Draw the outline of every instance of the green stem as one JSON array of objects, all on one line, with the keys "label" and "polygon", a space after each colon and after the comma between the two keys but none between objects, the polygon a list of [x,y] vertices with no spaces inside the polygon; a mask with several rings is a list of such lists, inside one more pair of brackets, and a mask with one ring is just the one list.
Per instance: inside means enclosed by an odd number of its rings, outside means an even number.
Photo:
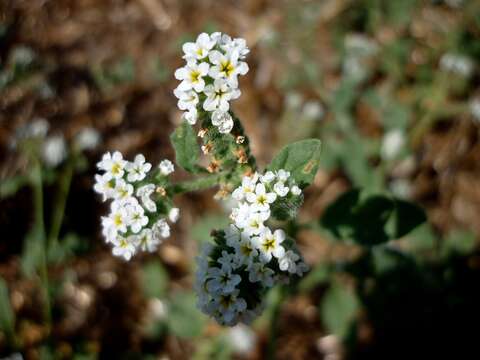
[{"label": "green stem", "polygon": [[59,187],[57,195],[55,204],[53,210],[52,221],[49,236],[49,242],[48,244],[49,248],[54,250],[57,246],[62,223],[64,218],[65,210],[74,170],[74,165],[75,159],[71,158],[67,163],[59,181]]},{"label": "green stem", "polygon": [[285,298],[284,286],[279,286],[277,295],[273,302],[271,309],[271,313],[269,333],[269,338],[267,346],[267,351],[266,358],[269,360],[273,360],[276,358],[275,354],[277,337],[278,335],[278,331],[279,319],[282,305]]},{"label": "green stem", "polygon": [[40,161],[36,158],[34,158],[34,167],[32,173],[32,180],[35,223],[35,226],[39,234],[39,238],[42,243],[42,257],[39,271],[41,280],[44,299],[44,306],[43,310],[46,323],[49,331],[51,324],[51,305],[49,293],[49,285],[47,265],[47,242],[44,221],[44,205],[43,186],[42,169]]},{"label": "green stem", "polygon": [[172,185],[170,189],[174,194],[178,194],[206,189],[213,187],[219,184],[220,181],[224,174],[223,173],[219,173],[200,178],[177,183]]}]

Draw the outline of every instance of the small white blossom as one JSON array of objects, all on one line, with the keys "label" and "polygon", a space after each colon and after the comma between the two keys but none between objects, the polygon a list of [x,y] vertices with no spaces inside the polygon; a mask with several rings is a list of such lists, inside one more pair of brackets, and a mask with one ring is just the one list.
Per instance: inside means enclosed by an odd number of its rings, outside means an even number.
[{"label": "small white blossom", "polygon": [[250,267],[249,272],[249,281],[252,282],[262,282],[265,286],[270,287],[272,287],[274,283],[274,279],[273,277],[275,273],[275,272],[264,264],[260,263],[256,263]]},{"label": "small white blossom", "polygon": [[99,132],[95,129],[90,127],[86,127],[81,130],[77,135],[75,139],[75,143],[79,150],[83,151],[86,150],[91,150],[97,147],[100,141],[101,137]]},{"label": "small white blossom", "polygon": [[224,78],[234,88],[238,87],[238,75],[245,75],[248,71],[248,65],[244,62],[239,60],[239,53],[235,50],[227,50],[225,54],[215,50],[210,52],[209,57],[210,62],[214,65],[209,69],[209,74],[213,79]]},{"label": "small white blossom", "polygon": [[151,164],[145,161],[145,157],[141,154],[137,154],[133,162],[128,162],[125,166],[126,171],[128,172],[127,179],[129,182],[133,182],[143,180],[152,167]]},{"label": "small white blossom", "polygon": [[138,240],[140,249],[143,251],[153,252],[157,250],[158,246],[160,243],[159,239],[158,239],[154,237],[151,229],[147,228],[146,227],[138,236]]},{"label": "small white blossom", "polygon": [[110,198],[114,198],[115,190],[115,182],[110,173],[106,173],[102,175],[96,174],[95,176],[95,180],[94,191],[101,194],[103,198],[103,202]]},{"label": "small white blossom", "polygon": [[209,111],[219,110],[227,112],[230,108],[229,101],[234,100],[240,96],[240,90],[231,87],[227,82],[227,81],[221,78],[216,78],[213,84],[206,85],[204,92],[207,97],[203,104],[204,110]]},{"label": "small white blossom", "polygon": [[271,171],[267,171],[264,175],[260,176],[260,181],[264,184],[268,184],[275,180],[275,174]]},{"label": "small white blossom", "polygon": [[198,119],[198,112],[196,108],[192,108],[183,114],[183,119],[187,121],[190,125],[195,125]]},{"label": "small white blossom", "polygon": [[212,114],[211,118],[212,124],[218,128],[219,132],[224,134],[229,133],[230,133],[233,128],[234,124],[233,118],[232,117],[228,112],[219,110],[215,110]]},{"label": "small white blossom", "polygon": [[205,80],[202,78],[209,73],[210,64],[203,62],[198,64],[193,61],[189,61],[186,66],[175,71],[175,78],[182,81],[177,89],[181,91],[187,91],[193,89],[197,92],[203,91],[205,86]]},{"label": "small white blossom", "polygon": [[120,236],[118,237],[117,237],[113,244],[114,244],[114,248],[112,250],[113,255],[116,256],[122,257],[126,260],[129,261],[135,253],[136,252],[136,248],[134,242],[131,240],[136,240],[135,237],[129,237],[127,238]]},{"label": "small white blossom", "polygon": [[290,191],[292,194],[296,196],[301,195],[302,191],[297,185],[295,185],[291,187]]},{"label": "small white blossom", "polygon": [[274,192],[267,192],[264,184],[260,183],[255,186],[255,192],[250,192],[246,194],[246,200],[251,203],[253,208],[258,211],[268,211],[270,207],[270,204],[276,200],[277,196]]},{"label": "small white blossom", "polygon": [[122,154],[117,151],[112,154],[108,153],[104,154],[102,159],[97,165],[98,168],[110,174],[114,178],[118,179],[123,177],[124,173],[124,168],[127,162],[123,158]]},{"label": "small white blossom", "polygon": [[168,215],[170,221],[174,223],[176,223],[178,220],[180,216],[180,209],[178,208],[171,208]]},{"label": "small white blossom", "polygon": [[274,184],[273,188],[276,194],[281,197],[285,197],[288,193],[290,189],[282,182],[278,182]]},{"label": "small white blossom", "polygon": [[209,35],[205,33],[202,33],[197,37],[196,42],[188,42],[183,45],[183,50],[185,54],[184,57],[186,60],[193,59],[200,60],[205,58],[208,56],[209,52],[215,45],[215,40],[212,40]]},{"label": "small white blossom", "polygon": [[172,162],[169,160],[167,159],[160,161],[159,168],[162,175],[167,176],[172,173],[174,172],[174,166]]},{"label": "small white blossom", "polygon": [[396,129],[388,132],[384,135],[381,148],[381,154],[384,159],[392,159],[396,157],[399,153],[403,147],[405,143],[405,136],[402,130]]},{"label": "small white blossom", "polygon": [[132,195],[134,190],[133,185],[126,182],[122,179],[117,179],[116,182],[114,190],[113,197],[118,200],[123,200],[128,198]]},{"label": "small white blossom", "polygon": [[140,197],[143,206],[150,212],[154,212],[158,209],[155,203],[151,198],[151,196],[155,190],[155,185],[153,184],[147,184],[137,189],[136,196]]},{"label": "small white blossom", "polygon": [[246,195],[254,192],[258,177],[258,175],[251,177],[245,177],[242,179],[242,183],[240,187],[239,187],[233,191],[232,196],[234,199],[239,201],[245,198]]},{"label": "small white blossom", "polygon": [[66,157],[67,153],[67,149],[64,137],[61,135],[54,135],[56,136],[51,136],[47,138],[43,144],[42,151],[42,157],[44,161],[48,166],[55,167],[59,165]]},{"label": "small white blossom", "polygon": [[285,271],[287,271],[291,273],[296,273],[296,263],[300,258],[300,256],[291,250],[288,250],[278,261],[280,270]]},{"label": "small white blossom", "polygon": [[230,293],[234,291],[236,286],[240,283],[241,279],[239,275],[232,272],[232,268],[227,266],[222,266],[221,268],[215,267],[209,268],[208,272],[208,276],[209,280],[207,281],[206,286],[209,292],[213,293],[222,294],[226,294]]},{"label": "small white blossom", "polygon": [[161,218],[153,225],[152,230],[152,234],[154,238],[159,240],[170,237],[170,227],[166,221],[165,219]]},{"label": "small white blossom", "polygon": [[272,255],[277,258],[282,258],[285,253],[285,248],[281,245],[285,238],[285,234],[283,230],[279,229],[272,233],[270,229],[266,228],[259,236],[253,239],[255,245],[260,252],[260,256],[263,261],[268,262],[272,259]]}]

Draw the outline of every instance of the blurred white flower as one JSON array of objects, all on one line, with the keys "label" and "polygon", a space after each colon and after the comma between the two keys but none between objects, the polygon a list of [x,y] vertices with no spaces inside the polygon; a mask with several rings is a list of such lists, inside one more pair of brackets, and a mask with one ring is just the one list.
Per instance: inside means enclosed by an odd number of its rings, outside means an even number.
[{"label": "blurred white flower", "polygon": [[101,137],[99,132],[95,129],[90,127],[86,127],[81,130],[77,135],[75,139],[75,143],[79,150],[83,151],[86,150],[91,150],[97,147],[100,141]]},{"label": "blurred white flower", "polygon": [[159,166],[158,166],[162,175],[167,176],[172,173],[174,172],[174,165],[170,160],[166,159],[160,162]]},{"label": "blurred white flower", "polygon": [[304,118],[307,120],[319,120],[323,117],[324,113],[324,110],[322,105],[320,102],[311,100],[311,101],[306,102],[303,107],[302,113]]},{"label": "blurred white flower", "polygon": [[466,56],[460,54],[452,53],[446,53],[441,57],[440,62],[440,68],[445,71],[451,72],[468,78],[472,75],[474,68],[474,63],[472,59]]},{"label": "blurred white flower", "polygon": [[238,324],[231,328],[228,332],[228,336],[229,342],[235,352],[242,355],[246,355],[250,354],[253,350],[257,341],[256,333],[247,326],[242,324]]},{"label": "blurred white flower", "polygon": [[67,154],[67,149],[65,140],[62,135],[55,135],[47,138],[44,142],[42,146],[42,158],[46,165],[51,167],[55,167],[59,165],[66,158]]},{"label": "blurred white flower", "polygon": [[471,99],[469,106],[471,114],[476,121],[480,123],[480,98],[476,98],[472,100]]},{"label": "blurred white flower", "polygon": [[383,138],[381,148],[381,154],[382,158],[389,160],[393,159],[399,154],[406,142],[405,136],[403,131],[399,129],[394,129],[386,133]]}]

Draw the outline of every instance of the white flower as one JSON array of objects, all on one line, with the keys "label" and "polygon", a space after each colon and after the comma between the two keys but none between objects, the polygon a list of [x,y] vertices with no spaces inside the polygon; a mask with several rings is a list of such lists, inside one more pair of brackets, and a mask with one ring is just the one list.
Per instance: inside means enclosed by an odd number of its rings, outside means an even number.
[{"label": "white flower", "polygon": [[229,101],[237,98],[241,95],[240,90],[230,87],[226,80],[219,78],[215,79],[213,84],[205,86],[204,92],[207,97],[203,104],[204,110],[209,111],[213,111],[218,109],[224,111],[228,111],[230,106]]},{"label": "white flower", "polygon": [[117,179],[121,178],[124,174],[124,168],[127,162],[123,158],[121,152],[115,151],[113,155],[108,152],[104,154],[101,161],[97,165],[98,168],[107,172],[111,174],[112,177]]},{"label": "white flower", "polygon": [[66,157],[67,153],[66,143],[62,135],[54,135],[56,136],[51,136],[47,138],[43,144],[42,153],[42,157],[44,161],[48,166],[55,167],[59,165]]},{"label": "white flower", "polygon": [[115,182],[112,178],[111,174],[110,173],[106,173],[102,175],[96,174],[95,177],[96,182],[94,186],[94,191],[101,194],[103,197],[103,201],[104,201],[115,196],[114,195]]},{"label": "white flower", "polygon": [[285,197],[288,193],[290,189],[286,186],[285,186],[283,182],[278,182],[274,184],[273,188],[276,194],[281,197]]},{"label": "white flower", "polygon": [[297,276],[301,276],[306,272],[309,270],[309,266],[305,263],[302,261],[296,264],[296,274]]},{"label": "white flower", "polygon": [[264,184],[268,184],[272,182],[275,178],[275,174],[271,171],[267,171],[264,175],[260,176],[260,181]]},{"label": "white flower", "polygon": [[161,218],[153,225],[152,230],[152,234],[155,239],[160,240],[164,238],[168,238],[170,235],[170,227],[164,218]]},{"label": "white flower", "polygon": [[125,170],[128,172],[127,179],[130,183],[131,182],[139,181],[144,179],[151,168],[151,164],[145,161],[145,157],[141,154],[137,154],[133,162],[128,162],[125,166]]},{"label": "white flower", "polygon": [[112,250],[113,255],[122,257],[126,260],[129,261],[135,253],[136,249],[134,243],[135,237],[129,237],[127,238],[119,236],[114,242],[114,247]]},{"label": "white flower", "polygon": [[293,195],[297,196],[301,194],[302,192],[302,191],[297,185],[293,185],[290,190]]},{"label": "white flower", "polygon": [[242,183],[240,187],[239,187],[233,191],[232,196],[235,200],[241,201],[247,194],[252,193],[255,191],[255,187],[258,179],[258,175],[256,173],[255,176],[251,177],[245,177],[242,179]]},{"label": "white flower", "polygon": [[233,118],[232,117],[229,113],[229,112],[219,110],[215,110],[212,114],[211,118],[212,124],[218,128],[219,132],[224,134],[229,133],[230,133],[233,128],[234,124]]},{"label": "white flower", "polygon": [[147,184],[137,189],[136,195],[141,199],[142,204],[147,210],[151,212],[155,212],[157,209],[155,202],[150,198],[151,194],[153,193],[155,189],[155,185],[153,184]]},{"label": "white flower", "polygon": [[285,234],[283,230],[279,229],[272,233],[269,228],[265,228],[259,236],[252,239],[252,240],[260,252],[260,257],[264,262],[268,263],[272,258],[272,256],[279,258],[283,257],[285,253],[285,250],[281,244],[285,239]]},{"label": "white flower", "polygon": [[290,172],[283,169],[281,169],[276,172],[277,179],[282,182],[286,182],[290,176],[291,175]]},{"label": "white flower", "polygon": [[267,192],[264,184],[260,183],[255,186],[255,192],[250,192],[246,194],[246,200],[251,203],[253,208],[259,211],[268,211],[270,207],[269,204],[273,203],[276,200],[277,196],[274,192]]},{"label": "white flower", "polygon": [[198,117],[198,113],[196,108],[192,108],[183,114],[183,119],[188,123],[191,125],[195,125],[197,121]]},{"label": "white flower", "polygon": [[221,265],[221,268],[226,268],[235,269],[237,268],[242,264],[237,261],[237,257],[235,255],[224,250],[223,252],[222,250],[222,256],[217,259],[217,263]]},{"label": "white flower", "polygon": [[474,63],[471,58],[460,54],[450,53],[446,53],[441,57],[440,62],[440,66],[444,71],[448,71],[465,77],[467,78],[471,76],[473,72],[474,68]]},{"label": "white flower", "polygon": [[264,286],[268,287],[272,287],[274,283],[273,277],[275,274],[275,272],[264,264],[260,263],[254,263],[249,270],[249,282],[256,282],[260,281]]},{"label": "white flower", "polygon": [[178,221],[180,214],[180,209],[178,208],[171,208],[169,212],[168,217],[171,222],[176,223]]},{"label": "white flower", "polygon": [[225,293],[214,299],[213,303],[212,305],[218,308],[221,313],[223,318],[218,320],[224,320],[225,324],[234,325],[235,321],[234,320],[237,314],[242,312],[246,310],[247,304],[245,300],[239,297],[239,290],[236,290],[230,293]]},{"label": "white flower", "polygon": [[146,228],[138,235],[138,240],[140,249],[143,251],[153,252],[156,251],[158,246],[160,242],[159,239],[155,238],[152,233],[152,229]]},{"label": "white flower", "polygon": [[209,72],[209,76],[215,79],[222,78],[226,79],[229,84],[234,88],[238,88],[238,75],[245,75],[249,69],[247,63],[239,60],[239,53],[233,49],[228,49],[225,54],[215,50],[211,51],[209,55],[209,59],[213,66],[211,66]]},{"label": "white flower", "polygon": [[405,136],[402,130],[398,129],[390,131],[384,135],[381,148],[381,154],[384,159],[392,159],[396,157],[399,153],[403,147],[405,143]]},{"label": "white flower", "polygon": [[111,207],[111,211],[108,217],[104,219],[103,225],[106,229],[110,229],[110,231],[125,233],[129,224],[129,217],[127,212],[123,205],[116,201],[113,201]]},{"label": "white flower", "polygon": [[302,112],[303,116],[306,120],[319,120],[323,117],[324,113],[324,110],[322,105],[320,102],[311,100],[313,101],[309,101],[304,104]]},{"label": "white flower", "polygon": [[235,249],[235,257],[237,263],[245,265],[249,268],[253,263],[255,258],[258,254],[258,252],[255,247],[255,246],[252,242],[251,238],[245,234],[242,234],[240,240],[232,245]]},{"label": "white flower", "polygon": [[239,226],[240,224],[236,226],[243,227],[244,227],[244,231],[250,236],[255,235],[259,235],[265,228],[264,221],[265,221],[269,218],[270,214],[269,212],[256,212],[251,214],[250,215],[244,225],[244,226]]},{"label": "white flower", "polygon": [[139,233],[142,228],[147,225],[149,220],[147,216],[145,216],[143,207],[139,206],[138,201],[136,204],[132,204],[128,206],[126,206],[126,210],[129,217],[129,221],[131,231],[134,233]]},{"label": "white flower", "polygon": [[237,274],[232,273],[232,268],[227,266],[223,266],[220,268],[216,267],[212,267],[208,269],[208,275],[209,280],[207,281],[206,286],[209,292],[219,294],[227,294],[233,292],[238,284],[241,282],[241,277]]},{"label": "white flower", "polygon": [[185,43],[182,48],[185,54],[184,58],[188,60],[191,59],[195,59],[200,60],[208,56],[209,52],[215,45],[215,40],[212,40],[209,35],[205,33],[201,33],[197,38],[195,43],[191,42]]},{"label": "white flower", "polygon": [[182,90],[177,87],[174,91],[174,95],[179,99],[177,105],[180,110],[186,110],[191,111],[196,108],[197,103],[198,105],[199,99],[198,95],[194,90],[190,90],[184,91]]},{"label": "white flower", "polygon": [[234,327],[228,331],[228,339],[230,344],[236,353],[240,354],[245,356],[250,354],[254,350],[257,339],[256,333],[251,329],[247,325],[239,324]]},{"label": "white flower", "polygon": [[197,92],[202,92],[205,86],[205,80],[202,78],[209,73],[209,63],[203,62],[198,64],[193,61],[189,61],[185,67],[177,69],[175,72],[175,78],[182,81],[177,88],[178,90],[185,91],[193,89]]},{"label": "white flower", "polygon": [[91,150],[98,146],[100,141],[101,137],[99,133],[96,129],[90,127],[86,127],[81,130],[77,135],[75,139],[75,143],[79,150]]},{"label": "white flower", "polygon": [[230,216],[231,220],[240,228],[242,228],[246,226],[249,218],[252,213],[252,210],[249,204],[245,203],[240,203],[238,207],[233,209],[232,212]]},{"label": "white flower", "polygon": [[172,173],[174,172],[174,166],[172,162],[169,160],[167,159],[160,161],[159,168],[162,175],[167,176]]},{"label": "white flower", "polygon": [[134,187],[133,189],[133,185],[126,182],[122,179],[117,179],[116,182],[113,195],[115,199],[116,199],[120,200],[129,198],[133,193]]},{"label": "white flower", "polygon": [[300,258],[300,256],[291,250],[288,250],[278,261],[280,270],[284,271],[288,271],[290,273],[296,273],[296,263]]}]

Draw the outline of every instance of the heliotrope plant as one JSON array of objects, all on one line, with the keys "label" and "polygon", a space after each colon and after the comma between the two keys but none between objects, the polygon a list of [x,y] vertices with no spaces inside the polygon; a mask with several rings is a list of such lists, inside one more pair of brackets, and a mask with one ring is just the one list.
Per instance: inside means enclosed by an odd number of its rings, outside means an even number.
[{"label": "heliotrope plant", "polygon": [[[176,164],[197,177],[189,181],[173,183],[168,176],[174,171],[174,163],[165,159],[155,168],[139,153],[132,162],[125,160],[120,152],[106,153],[97,166],[103,172],[96,175],[95,190],[103,196],[103,200],[112,200],[110,214],[102,219],[103,233],[107,243],[113,244],[113,254],[128,260],[139,251],[154,252],[163,239],[170,236],[170,223],[176,222],[179,217],[179,209],[174,206],[173,197],[177,194],[218,186],[217,199],[227,199],[236,201],[230,215],[231,223],[228,228],[212,230],[213,242],[206,244],[197,258],[195,288],[198,295],[198,306],[205,313],[213,317],[221,324],[230,326],[240,322],[248,323],[261,313],[265,292],[277,283],[286,283],[293,277],[302,276],[308,269],[294,241],[282,227],[283,222],[295,220],[303,199],[303,189],[312,182],[319,166],[320,140],[310,139],[290,144],[283,148],[266,169],[260,171],[250,150],[249,141],[239,120],[230,109],[230,102],[240,96],[238,76],[248,73],[248,66],[244,60],[249,52],[245,39],[234,39],[218,32],[211,34],[201,33],[195,42],[183,44],[185,66],[175,71],[175,77],[181,81],[174,92],[185,119],[170,137],[176,153]],[[203,167],[198,163],[200,149],[209,159],[209,166]]]}]

